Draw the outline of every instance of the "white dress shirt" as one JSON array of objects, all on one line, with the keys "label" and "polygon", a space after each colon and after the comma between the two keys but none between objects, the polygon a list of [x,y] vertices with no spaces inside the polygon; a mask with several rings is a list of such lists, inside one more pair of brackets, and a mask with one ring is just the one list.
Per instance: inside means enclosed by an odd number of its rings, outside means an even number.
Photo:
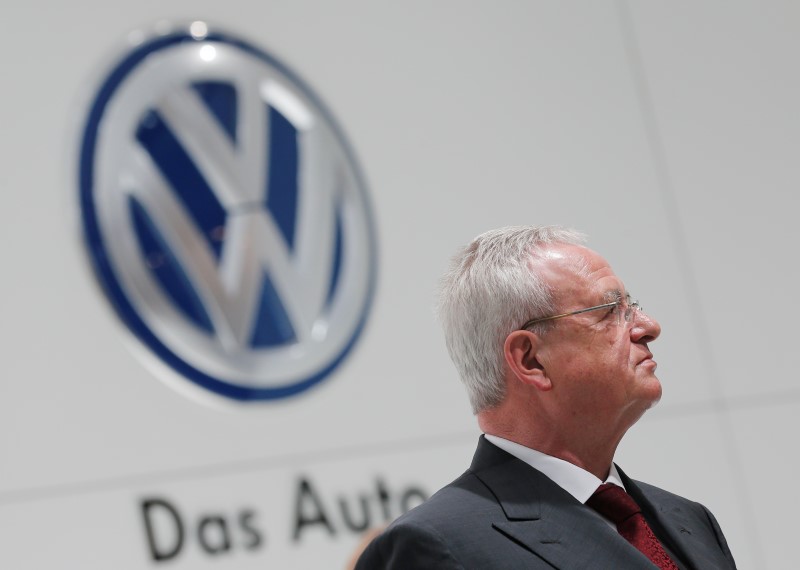
[{"label": "white dress shirt", "polygon": [[[486,440],[541,472],[584,505],[602,483],[611,483],[625,489],[615,466],[612,461],[607,479],[603,481],[591,473],[571,463],[497,436],[485,434]],[[606,519],[611,526],[617,528],[614,524]]]}]

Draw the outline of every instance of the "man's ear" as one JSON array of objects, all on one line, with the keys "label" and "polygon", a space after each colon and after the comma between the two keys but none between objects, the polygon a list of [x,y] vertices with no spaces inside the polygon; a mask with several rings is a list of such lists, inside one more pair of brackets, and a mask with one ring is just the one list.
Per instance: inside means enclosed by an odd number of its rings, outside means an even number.
[{"label": "man's ear", "polygon": [[509,369],[515,378],[525,384],[546,392],[552,388],[552,384],[544,367],[537,358],[538,352],[541,346],[541,338],[535,333],[524,330],[517,330],[508,335],[504,344],[504,356]]}]

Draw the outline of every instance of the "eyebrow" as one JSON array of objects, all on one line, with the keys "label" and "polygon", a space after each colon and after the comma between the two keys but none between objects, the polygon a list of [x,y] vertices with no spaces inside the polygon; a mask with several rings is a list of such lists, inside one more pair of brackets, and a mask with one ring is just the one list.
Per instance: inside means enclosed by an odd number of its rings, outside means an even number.
[{"label": "eyebrow", "polygon": [[610,302],[614,301],[615,302],[622,300],[624,296],[623,292],[619,289],[611,289],[606,291],[604,295],[604,299]]}]

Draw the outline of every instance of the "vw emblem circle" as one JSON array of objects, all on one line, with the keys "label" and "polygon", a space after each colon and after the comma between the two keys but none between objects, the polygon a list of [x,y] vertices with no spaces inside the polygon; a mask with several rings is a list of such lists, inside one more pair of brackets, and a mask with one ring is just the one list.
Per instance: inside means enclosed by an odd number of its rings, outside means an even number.
[{"label": "vw emblem circle", "polygon": [[83,128],[79,164],[79,193],[85,244],[94,270],[115,311],[134,336],[156,356],[184,378],[216,394],[238,401],[269,400],[297,394],[326,378],[350,352],[364,326],[374,292],[376,268],[376,239],[366,187],[354,156],[339,127],[317,96],[288,68],[266,52],[231,35],[211,32],[197,21],[185,30],[154,36],[127,52],[105,77],[95,95]]}]

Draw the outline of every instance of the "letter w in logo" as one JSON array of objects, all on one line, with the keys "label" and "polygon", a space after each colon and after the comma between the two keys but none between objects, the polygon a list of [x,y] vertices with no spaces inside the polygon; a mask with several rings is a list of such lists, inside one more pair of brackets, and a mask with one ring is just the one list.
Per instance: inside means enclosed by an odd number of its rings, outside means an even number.
[{"label": "letter w in logo", "polygon": [[336,290],[343,248],[342,222],[339,205],[343,180],[335,145],[330,145],[331,132],[312,115],[301,98],[276,81],[264,78],[257,89],[228,81],[199,81],[166,92],[138,123],[127,173],[128,203],[135,236],[151,276],[175,308],[200,331],[215,337],[228,354],[304,341],[320,331],[319,321]]}]

